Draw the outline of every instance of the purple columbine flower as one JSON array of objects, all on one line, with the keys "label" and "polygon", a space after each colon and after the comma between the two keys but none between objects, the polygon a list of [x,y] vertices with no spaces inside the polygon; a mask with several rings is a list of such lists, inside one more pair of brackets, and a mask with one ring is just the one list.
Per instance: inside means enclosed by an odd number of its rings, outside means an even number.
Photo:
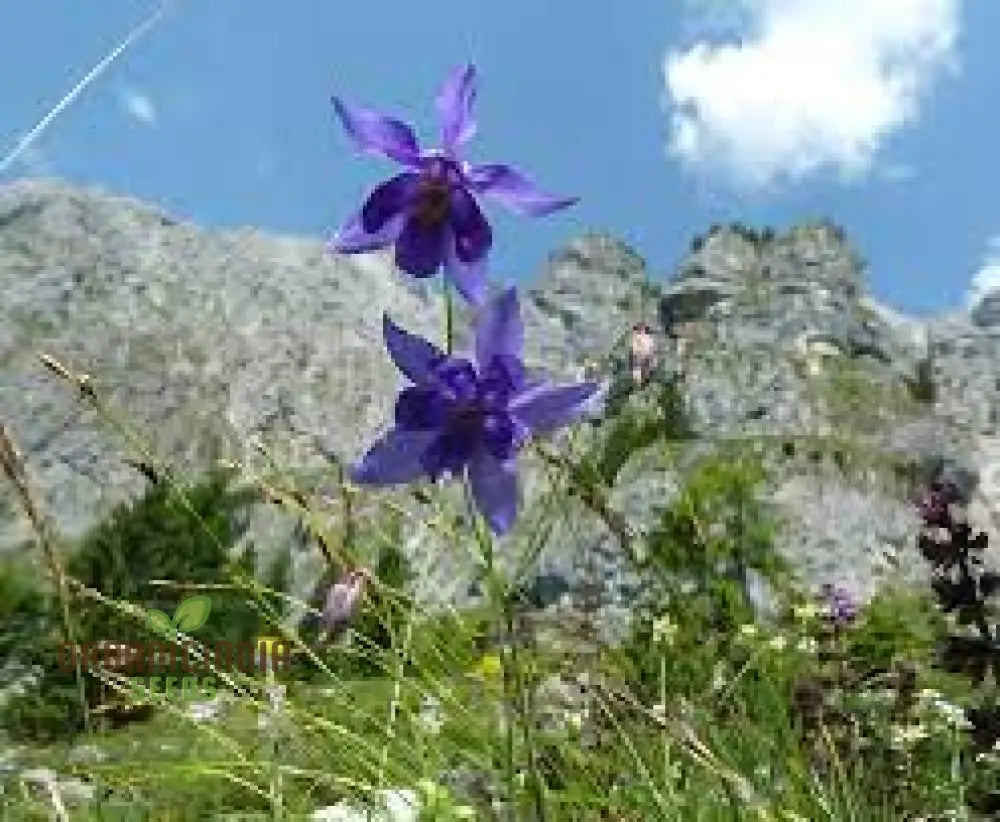
[{"label": "purple columbine flower", "polygon": [[485,262],[492,243],[492,231],[480,208],[476,195],[494,198],[514,212],[531,216],[540,216],[574,204],[578,198],[558,197],[542,192],[529,178],[506,164],[473,165],[461,159],[461,149],[477,132],[472,110],[476,95],[476,71],[471,64],[451,71],[435,103],[441,122],[442,149],[422,152],[412,129],[401,121],[348,105],[336,96],[332,102],[347,133],[362,151],[384,155],[405,167],[405,171],[376,187],[368,196],[361,210],[349,219],[330,243],[330,249],[343,253],[356,253],[394,246],[397,267],[418,278],[432,277],[443,264],[448,278],[469,302],[479,305],[485,293]]},{"label": "purple columbine flower", "polygon": [[400,391],[395,408],[395,425],[355,466],[351,475],[356,482],[377,485],[404,484],[425,476],[435,481],[446,474],[456,476],[466,473],[475,504],[497,535],[507,532],[515,519],[517,504],[515,460],[517,450],[531,434],[550,432],[572,421],[601,387],[595,381],[558,386],[542,381],[528,381],[522,361],[523,329],[515,287],[481,310],[475,326],[475,349],[473,358],[449,356],[428,341],[402,330],[385,315],[382,327],[387,348],[396,367],[414,383]]}]

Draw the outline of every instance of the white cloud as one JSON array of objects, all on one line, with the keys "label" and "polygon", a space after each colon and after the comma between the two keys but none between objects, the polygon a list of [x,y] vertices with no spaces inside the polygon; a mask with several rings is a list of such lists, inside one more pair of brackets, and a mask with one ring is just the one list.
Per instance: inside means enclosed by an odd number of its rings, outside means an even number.
[{"label": "white cloud", "polygon": [[146,94],[128,88],[120,93],[120,101],[125,111],[136,120],[144,125],[152,127],[157,124],[158,118],[156,109],[150,98]]},{"label": "white cloud", "polygon": [[719,44],[703,39],[688,48],[667,53],[663,67],[667,93],[672,107],[669,152],[687,167],[702,172],[722,173],[740,186],[761,187],[783,179],[798,180],[823,168],[835,168],[845,178],[855,178],[869,172],[886,137],[917,118],[920,100],[940,71],[956,67],[955,48],[959,28],[960,0],[758,0],[752,3],[740,0],[747,13],[740,42]]},{"label": "white cloud", "polygon": [[991,238],[981,266],[973,275],[967,300],[967,307],[971,308],[977,303],[979,299],[987,293],[1000,289],[1000,235]]},{"label": "white cloud", "polygon": [[878,177],[888,183],[904,183],[912,181],[918,176],[917,171],[913,166],[903,163],[888,163],[877,169]]}]

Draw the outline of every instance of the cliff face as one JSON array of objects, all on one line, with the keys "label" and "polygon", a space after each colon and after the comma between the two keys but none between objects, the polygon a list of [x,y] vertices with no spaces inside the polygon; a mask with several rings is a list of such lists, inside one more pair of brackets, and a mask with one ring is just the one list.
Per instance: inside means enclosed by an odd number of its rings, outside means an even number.
[{"label": "cliff face", "polygon": [[[116,414],[173,465],[190,470],[222,457],[263,472],[269,463],[252,443],[262,442],[274,461],[308,476],[317,495],[329,484],[329,454],[352,460],[388,418],[399,378],[382,349],[379,324],[384,310],[412,331],[439,338],[442,312],[438,294],[407,285],[384,255],[331,257],[318,241],[272,237],[252,231],[208,233],[140,203],[41,181],[0,187],[0,416],[18,438],[37,486],[63,534],[75,536],[118,501],[141,492],[142,479],[122,458],[139,456],[113,422],[101,419],[36,361],[42,350],[91,377]],[[607,376],[620,365],[627,330],[640,318],[653,325],[664,375],[681,370],[686,398],[699,424],[697,451],[739,437],[766,456],[773,478],[768,492],[784,519],[780,545],[809,583],[839,577],[866,595],[889,576],[920,576],[922,563],[911,546],[917,523],[903,496],[913,473],[943,466],[975,486],[972,520],[996,534],[1000,500],[1000,448],[996,410],[1000,392],[1000,313],[989,296],[969,313],[920,322],[901,316],[866,295],[858,256],[835,226],[804,225],[778,236],[736,228],[716,228],[695,241],[668,282],[650,281],[641,258],[621,243],[604,235],[587,235],[551,257],[522,298],[529,361],[563,377],[585,368]],[[546,544],[541,569],[582,575],[584,559],[605,582],[605,607],[623,609],[637,583],[625,570],[615,540],[595,517],[570,499]],[[634,456],[621,472],[612,499],[642,530],[652,504],[665,501],[682,479],[683,467],[655,445]],[[454,554],[429,524],[406,530],[406,548],[422,568],[422,593],[461,599],[471,567],[469,552]],[[252,534],[256,545],[279,547],[295,540],[288,516],[264,506],[255,513]],[[545,508],[543,473],[525,457],[525,524],[510,540],[515,547],[527,541],[531,518]],[[21,518],[0,508],[0,549],[14,549],[29,537]],[[305,592],[319,562],[314,548],[296,547],[296,587]]]}]

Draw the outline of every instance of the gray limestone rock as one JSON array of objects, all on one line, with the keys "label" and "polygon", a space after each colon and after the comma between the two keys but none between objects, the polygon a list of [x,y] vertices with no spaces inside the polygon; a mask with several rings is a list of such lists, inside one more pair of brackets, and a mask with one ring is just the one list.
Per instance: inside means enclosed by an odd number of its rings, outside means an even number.
[{"label": "gray limestone rock", "polygon": [[[379,335],[383,311],[414,332],[441,340],[443,308],[439,292],[412,285],[393,269],[389,255],[333,256],[319,240],[273,237],[254,230],[206,232],[144,203],[52,182],[23,181],[0,188],[0,416],[19,440],[40,498],[65,537],[75,537],[118,502],[141,494],[144,482],[124,458],[135,457],[133,431],[180,473],[195,473],[217,459],[238,462],[249,475],[269,470],[270,460],[296,474],[318,500],[336,481],[328,457],[353,460],[388,421],[401,378],[385,355]],[[800,225],[783,234],[717,227],[694,243],[669,284],[651,280],[637,253],[605,234],[587,234],[551,256],[522,296],[528,364],[565,381],[587,372],[607,381],[624,368],[629,328],[640,319],[652,326],[659,361],[654,381],[682,375],[684,400],[696,419],[700,450],[737,438],[775,446],[804,439],[849,440],[871,460],[855,478],[844,472],[812,476],[771,457],[775,504],[791,515],[780,546],[808,583],[840,579],[867,596],[882,578],[920,571],[910,551],[915,519],[897,489],[869,490],[880,460],[945,460],[976,474],[977,507],[986,528],[1000,513],[1000,451],[994,444],[1000,407],[1000,327],[980,310],[921,321],[894,312],[866,295],[858,256],[835,225]],[[510,569],[541,544],[530,574],[561,574],[573,587],[588,579],[600,589],[600,612],[609,636],[620,635],[628,622],[628,607],[641,583],[606,524],[576,497],[553,506],[547,469],[529,453],[522,456],[523,514],[513,534],[501,543],[497,562]],[[404,493],[390,490],[366,495],[358,514],[367,521],[388,497],[409,514],[403,545],[418,569],[418,597],[452,605],[467,601],[478,561],[474,545],[455,528],[465,506],[457,486],[445,489],[437,518]],[[633,454],[608,496],[640,537],[650,527],[653,506],[666,503],[684,482],[683,467],[655,445]],[[264,505],[252,513],[248,537],[260,548],[293,551],[294,593],[310,593],[323,561],[290,516]],[[91,377],[110,412],[102,417],[38,362],[42,352]],[[0,550],[15,550],[31,537],[5,485],[0,488]],[[907,399],[919,360],[929,356],[935,397],[930,404]],[[600,433],[583,425],[553,444],[576,452]],[[459,345],[467,344],[467,311],[459,308]],[[316,513],[335,526],[335,507]]]}]

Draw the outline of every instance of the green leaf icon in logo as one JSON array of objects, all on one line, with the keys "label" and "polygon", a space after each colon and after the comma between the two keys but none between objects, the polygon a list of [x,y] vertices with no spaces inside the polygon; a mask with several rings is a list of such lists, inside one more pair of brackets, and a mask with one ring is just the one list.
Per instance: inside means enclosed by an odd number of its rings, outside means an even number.
[{"label": "green leaf icon in logo", "polygon": [[156,633],[163,634],[169,634],[173,629],[171,618],[165,613],[159,610],[153,609],[147,613],[147,624],[150,629]]},{"label": "green leaf icon in logo", "polygon": [[173,617],[173,624],[178,630],[188,633],[198,629],[206,623],[211,610],[211,598],[207,595],[197,595],[189,598],[180,603]]}]

